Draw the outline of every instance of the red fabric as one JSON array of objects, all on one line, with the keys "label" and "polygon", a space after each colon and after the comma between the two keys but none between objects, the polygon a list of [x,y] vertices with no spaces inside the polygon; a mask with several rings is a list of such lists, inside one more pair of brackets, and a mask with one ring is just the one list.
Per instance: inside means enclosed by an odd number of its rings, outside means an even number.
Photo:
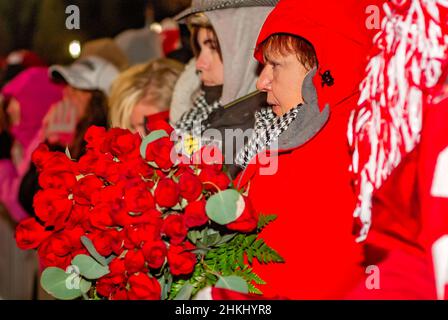
[{"label": "red fabric", "polygon": [[262,265],[255,262],[254,270],[268,285],[259,287],[266,296],[282,295],[290,299],[341,299],[359,280],[364,272],[361,266],[362,256],[361,247],[355,243],[355,239],[352,235],[352,212],[355,200],[350,184],[350,176],[347,169],[349,158],[345,138],[345,124],[348,119],[350,108],[357,100],[351,99],[350,103],[333,115],[330,121],[315,138],[296,150],[280,154],[278,158],[278,172],[273,175],[260,175],[257,165],[250,165],[237,179],[241,179],[239,186],[249,187],[249,197],[253,203],[255,211],[267,214],[277,214],[278,218],[261,232],[260,236],[284,258],[287,263]]},{"label": "red fabric", "polygon": [[[251,165],[235,180],[239,187],[246,186],[256,211],[266,214],[277,214],[279,218],[261,232],[261,237],[282,255],[287,263],[262,265],[255,263],[254,270],[268,284],[260,289],[268,296],[282,295],[292,299],[341,299],[359,280],[364,272],[361,263],[363,257],[360,245],[356,244],[352,231],[352,217],[355,201],[348,169],[350,161],[346,136],[349,114],[356,105],[358,87],[362,77],[370,44],[371,33],[365,30],[364,20],[367,1],[346,1],[328,2],[281,0],[267,19],[260,33],[257,46],[271,35],[277,33],[287,33],[304,37],[315,46],[321,73],[330,69],[335,81],[333,86],[322,87],[320,77],[316,76],[315,83],[321,108],[328,102],[331,109],[331,115],[328,123],[312,140],[294,150],[283,150],[278,157],[278,171],[272,175],[261,175],[257,164]],[[261,53],[258,49],[254,55],[261,61]]]},{"label": "red fabric", "polygon": [[[368,262],[381,261],[378,265],[381,272],[381,290],[368,290],[362,282],[358,286],[347,298],[352,299],[436,299],[436,279],[439,283],[439,298],[448,298],[447,291],[442,292],[448,281],[445,269],[439,274],[435,274],[435,266],[437,259],[448,260],[448,255],[439,257],[434,251],[434,243],[444,236],[448,235],[448,191],[445,184],[444,196],[433,191],[438,179],[448,180],[448,168],[445,164],[448,160],[442,160],[444,153],[448,155],[448,98],[439,104],[427,107],[424,114],[421,141],[415,150],[407,155],[400,165],[393,172],[380,189],[373,194],[372,221],[372,227],[366,242],[371,246],[381,249],[386,254],[381,257],[375,254],[366,256]],[[440,171],[436,170],[438,164],[446,167]]]},{"label": "red fabric", "polygon": [[180,34],[179,29],[168,29],[162,31],[162,46],[164,55],[166,56],[170,53],[178,49],[179,48],[180,40]]}]

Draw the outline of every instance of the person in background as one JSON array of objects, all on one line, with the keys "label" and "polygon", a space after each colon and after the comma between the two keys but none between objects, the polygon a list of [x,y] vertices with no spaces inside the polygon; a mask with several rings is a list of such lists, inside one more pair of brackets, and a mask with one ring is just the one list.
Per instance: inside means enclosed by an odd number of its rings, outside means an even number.
[{"label": "person in background", "polygon": [[12,189],[18,179],[17,175],[17,171],[11,159],[11,150],[13,142],[13,138],[9,131],[9,125],[6,113],[6,106],[0,95],[0,296],[5,299],[12,299],[29,300],[33,298],[37,268],[37,260],[36,253],[24,251],[18,248],[15,243],[15,229],[18,222],[27,217],[26,213],[17,201],[17,193]]},{"label": "person in background", "polygon": [[[195,77],[192,62],[188,65],[184,75],[176,86],[171,109],[171,120],[177,118],[180,113],[184,112],[180,118],[175,124],[177,131],[186,139],[192,136],[196,139],[200,137],[200,145],[209,144],[217,145],[225,156],[225,161],[232,176],[236,175],[239,168],[233,165],[234,156],[242,144],[234,140],[233,132],[240,132],[253,127],[255,111],[260,109],[265,102],[265,94],[257,94],[255,86],[258,75],[258,63],[252,59],[253,45],[262,23],[277,2],[276,0],[266,0],[260,1],[247,0],[238,2],[224,1],[213,1],[209,2],[193,1],[191,8],[178,15],[177,19],[190,25],[192,47],[196,58],[194,67],[200,78],[200,88],[191,87]],[[218,130],[221,135],[213,136]],[[244,103],[235,103],[239,100],[244,100]],[[228,138],[229,131],[233,137]]]},{"label": "person in background", "polygon": [[53,81],[65,83],[64,96],[64,100],[68,101],[75,106],[77,117],[77,122],[74,139],[69,147],[71,154],[74,159],[78,159],[84,152],[85,145],[84,138],[84,134],[90,126],[94,125],[107,127],[107,115],[108,109],[107,98],[110,93],[112,83],[119,74],[119,70],[113,65],[101,57],[95,56],[89,56],[78,60],[69,66],[64,66],[56,65],[50,67],[49,74]]},{"label": "person in background", "polygon": [[152,59],[161,58],[163,55],[162,44],[162,40],[159,33],[149,28],[154,21],[154,8],[152,2],[148,0],[145,10],[145,16],[146,20],[144,28],[138,29],[132,29],[126,30],[117,35],[114,39],[116,43],[126,55],[131,66],[136,64],[145,63]]},{"label": "person in background", "polygon": [[128,129],[134,132],[139,132],[142,136],[145,135],[144,121],[145,117],[161,113],[165,114],[164,118],[168,119],[168,113],[174,86],[179,76],[183,70],[183,65],[175,60],[160,58],[147,63],[134,66],[122,73],[113,84],[109,101],[110,111],[110,122],[112,127],[118,127]]},{"label": "person in background", "polygon": [[97,56],[107,61],[115,66],[119,71],[123,71],[129,66],[129,62],[127,56],[123,51],[112,38],[100,38],[85,42],[82,46],[81,54],[79,60],[91,56]]},{"label": "person in background", "polygon": [[[118,76],[119,72],[112,64],[101,58],[96,56],[90,56],[79,60],[68,66],[55,65],[50,67],[49,71],[46,76],[47,80],[51,78],[53,82],[66,84],[63,91],[63,99],[75,107],[76,113],[76,123],[74,135],[68,145],[54,144],[50,144],[47,138],[45,141],[51,150],[55,150],[64,151],[67,146],[73,160],[79,159],[85,152],[86,143],[84,140],[85,131],[92,125],[108,127],[108,113],[107,99],[112,81]],[[39,189],[38,178],[38,173],[35,166],[31,164],[30,168],[22,180],[19,191],[19,200],[23,208],[30,214],[34,215],[33,202],[33,198],[35,194]]]},{"label": "person in background", "polygon": [[52,105],[62,98],[63,87],[59,85],[52,83],[48,77],[48,68],[42,67],[33,67],[24,71],[3,87],[2,94],[6,102],[7,106],[6,110],[8,115],[11,127],[11,132],[14,139],[12,158],[20,176],[26,172],[29,166],[32,153],[37,146],[41,141],[42,120]]},{"label": "person in background", "polygon": [[[78,118],[76,106],[68,99],[64,99],[53,106],[44,119],[44,130],[46,140],[49,144],[56,145],[58,144],[62,146],[70,145],[74,139]],[[90,56],[95,56],[105,60],[114,66],[117,70],[122,71],[126,69],[129,63],[125,54],[111,38],[102,38],[85,42],[82,47],[80,59],[84,59]]]},{"label": "person in background", "polygon": [[0,89],[6,84],[14,78],[20,73],[25,70],[31,67],[42,67],[46,66],[45,61],[39,56],[35,53],[29,50],[22,49],[20,50],[16,50],[9,53],[4,62],[4,66],[1,67],[0,78]]}]

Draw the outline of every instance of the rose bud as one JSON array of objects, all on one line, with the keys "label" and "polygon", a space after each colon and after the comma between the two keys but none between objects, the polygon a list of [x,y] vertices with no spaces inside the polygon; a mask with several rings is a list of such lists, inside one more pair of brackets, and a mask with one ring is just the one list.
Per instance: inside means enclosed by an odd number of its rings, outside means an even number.
[{"label": "rose bud", "polygon": [[186,237],[188,233],[188,230],[185,224],[184,216],[177,214],[171,214],[164,220],[162,228],[162,233],[169,237],[171,244],[180,244]]},{"label": "rose bud", "polygon": [[170,269],[171,273],[176,276],[181,275],[187,275],[192,273],[196,264],[197,260],[195,254],[189,251],[195,249],[195,248],[190,242],[186,242],[182,245],[171,245],[168,251],[168,262]]},{"label": "rose bud", "polygon": [[185,172],[187,173],[182,174],[179,180],[180,195],[185,199],[189,201],[194,201],[198,199],[202,192],[202,184],[198,177],[191,173]]},{"label": "rose bud", "polygon": [[185,223],[188,229],[189,228],[198,227],[203,225],[209,221],[208,217],[206,214],[206,201],[204,200],[200,200],[202,201],[197,201],[189,203],[185,209],[184,217],[185,219]]},{"label": "rose bud", "polygon": [[44,240],[52,234],[51,232],[45,231],[45,228],[35,220],[36,219],[31,217],[19,222],[21,223],[17,226],[16,233],[16,241],[19,248],[24,250],[33,249],[37,248]]},{"label": "rose bud", "polygon": [[126,254],[125,258],[124,260],[126,269],[130,274],[135,273],[140,271],[144,269],[145,259],[143,253],[139,250],[135,251],[133,250],[129,250]]},{"label": "rose bud", "polygon": [[155,278],[151,277],[144,273],[139,273],[129,277],[128,283],[130,288],[128,292],[128,295],[131,300],[161,300],[161,288],[159,282]]},{"label": "rose bud", "polygon": [[176,205],[179,201],[179,188],[177,184],[172,180],[168,178],[164,178],[159,181],[154,194],[156,203],[162,207],[170,208]]},{"label": "rose bud", "polygon": [[142,248],[142,250],[149,267],[155,269],[156,269],[160,268],[163,264],[167,255],[167,250],[166,246],[164,242],[159,240],[159,241],[150,242],[146,242]]}]

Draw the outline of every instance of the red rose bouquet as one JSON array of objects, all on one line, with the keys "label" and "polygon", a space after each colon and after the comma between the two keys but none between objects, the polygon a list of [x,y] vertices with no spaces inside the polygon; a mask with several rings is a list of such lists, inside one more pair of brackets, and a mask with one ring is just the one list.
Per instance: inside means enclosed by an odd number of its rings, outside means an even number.
[{"label": "red rose bouquet", "polygon": [[108,131],[98,127],[91,127],[86,134],[87,152],[77,161],[72,161],[69,153],[51,152],[43,144],[33,153],[33,160],[39,171],[39,183],[42,189],[34,197],[35,218],[29,218],[20,223],[16,232],[17,245],[23,249],[37,249],[43,270],[40,283],[44,289],[58,299],[74,299],[82,297],[86,299],[188,299],[194,297],[201,289],[212,286],[248,293],[262,294],[257,285],[265,283],[251,269],[252,259],[258,259],[261,263],[282,262],[282,258],[258,237],[258,232],[276,217],[256,214],[246,197],[233,188],[222,164],[222,155],[212,147],[205,147],[188,156],[178,154],[170,137],[171,129],[154,131],[144,138],[117,127]]}]

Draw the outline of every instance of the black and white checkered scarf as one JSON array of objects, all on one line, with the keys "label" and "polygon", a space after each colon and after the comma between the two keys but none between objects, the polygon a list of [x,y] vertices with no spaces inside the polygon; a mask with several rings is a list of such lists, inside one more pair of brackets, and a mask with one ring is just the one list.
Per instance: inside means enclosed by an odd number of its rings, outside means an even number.
[{"label": "black and white checkered scarf", "polygon": [[217,110],[220,106],[219,101],[215,101],[212,105],[208,104],[205,98],[205,93],[201,92],[194,102],[194,107],[190,110],[182,115],[175,125],[175,128],[177,132],[182,134],[189,133],[190,135],[200,137],[205,130],[208,129],[208,124],[207,120],[209,116],[213,111]]},{"label": "black and white checkered scarf", "polygon": [[297,117],[300,108],[303,104],[299,104],[298,106],[290,110],[282,116],[276,116],[270,107],[261,109],[261,110],[255,113],[255,122],[254,131],[246,146],[240,150],[237,155],[235,161],[236,164],[244,169],[255,156],[270,146],[289,126]]}]

